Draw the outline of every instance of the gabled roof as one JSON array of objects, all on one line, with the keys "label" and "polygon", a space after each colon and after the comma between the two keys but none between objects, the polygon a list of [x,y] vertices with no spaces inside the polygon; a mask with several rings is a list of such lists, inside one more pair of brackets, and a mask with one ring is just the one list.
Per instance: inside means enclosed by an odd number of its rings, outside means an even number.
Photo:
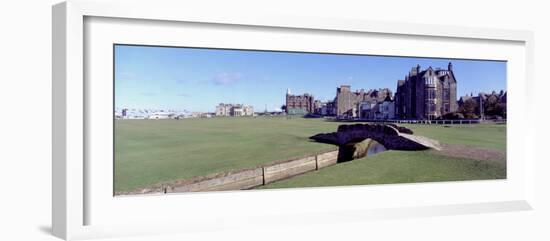
[{"label": "gabled roof", "polygon": [[389,93],[388,93],[385,98],[384,101],[391,102],[392,100]]},{"label": "gabled roof", "polygon": [[423,71],[421,71],[421,76],[423,77],[430,76],[430,74],[429,74],[431,71],[432,75],[435,75],[435,72],[431,66],[429,68]]},{"label": "gabled roof", "polygon": [[398,80],[398,87],[404,85],[405,84],[405,80]]}]

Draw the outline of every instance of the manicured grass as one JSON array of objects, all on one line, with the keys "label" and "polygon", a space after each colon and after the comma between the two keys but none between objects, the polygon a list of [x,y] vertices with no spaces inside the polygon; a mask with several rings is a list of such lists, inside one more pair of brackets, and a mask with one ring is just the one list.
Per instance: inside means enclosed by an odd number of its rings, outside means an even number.
[{"label": "manicured grass", "polygon": [[352,185],[429,182],[442,181],[476,180],[499,179],[506,178],[506,168],[497,162],[472,160],[471,159],[451,157],[438,155],[436,151],[389,151],[329,167],[312,172],[289,179],[258,187],[262,189],[278,188],[301,187],[337,186]]},{"label": "manicured grass", "polygon": [[[338,124],[351,124],[314,119],[277,117],[235,118],[222,118],[171,120],[115,120],[115,192],[130,191],[160,183],[238,169],[249,168],[273,161],[300,157],[324,151],[335,150],[337,146],[313,142],[307,138],[318,133],[336,131]],[[328,175],[333,177],[322,181],[327,185],[342,185],[337,182],[329,181],[349,178],[348,182],[360,184],[393,182],[426,181],[434,181],[446,178],[475,177],[486,175],[492,176],[491,170],[478,172],[471,168],[475,161],[466,159],[466,162],[451,162],[460,158],[441,157],[427,152],[409,152],[405,153],[391,151],[364,159],[377,160],[395,159],[395,162],[377,162],[378,166],[363,166],[355,163],[364,160],[358,160],[328,168],[317,173],[322,173],[350,166],[358,165],[351,173],[373,173],[377,169],[384,170],[383,165],[388,171],[377,174],[380,180],[354,179],[359,175],[349,175],[345,172],[338,172]],[[487,125],[483,124],[446,127],[439,125],[407,125],[419,135],[423,135],[440,141],[447,144],[455,144],[500,150],[505,150],[506,143],[505,139],[506,133],[505,125]],[[418,170],[393,181],[384,176],[394,173],[406,173],[410,168]],[[471,174],[466,173],[457,176],[456,173],[468,172],[474,170]],[[439,170],[442,172],[432,172],[428,170]],[[454,175],[444,175],[439,173],[450,173]],[[314,173],[303,176],[310,177]],[[444,172],[445,167],[450,171]],[[300,184],[292,185],[305,186]]]},{"label": "manicured grass", "polygon": [[336,150],[336,146],[312,142],[308,138],[313,135],[322,132],[330,132],[335,131],[339,123],[325,121],[321,119],[289,118],[283,117],[231,118],[222,118],[171,120],[115,120],[115,192],[127,191],[177,179],[182,179],[225,171],[242,169],[273,161],[303,156],[323,151]]},{"label": "manicured grass", "polygon": [[414,134],[428,137],[439,141],[442,143],[449,144],[470,146],[479,148],[483,148],[501,150],[506,150],[506,124],[488,124],[456,125],[432,125],[410,124],[408,125],[403,125],[413,130]]}]

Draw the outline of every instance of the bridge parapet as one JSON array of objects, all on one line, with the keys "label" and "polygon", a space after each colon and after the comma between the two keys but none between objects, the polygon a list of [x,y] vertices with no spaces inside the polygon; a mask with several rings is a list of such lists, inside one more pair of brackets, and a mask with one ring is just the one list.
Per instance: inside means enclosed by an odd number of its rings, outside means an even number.
[{"label": "bridge parapet", "polygon": [[381,144],[386,148],[392,150],[422,150],[431,148],[435,149],[439,149],[439,144],[437,141],[424,137],[413,135],[413,131],[405,127],[394,125],[396,124],[354,124],[352,125],[340,125],[336,132],[328,133],[320,133],[309,138],[319,142],[337,145],[341,147],[360,142],[366,139],[371,139],[376,141]]}]

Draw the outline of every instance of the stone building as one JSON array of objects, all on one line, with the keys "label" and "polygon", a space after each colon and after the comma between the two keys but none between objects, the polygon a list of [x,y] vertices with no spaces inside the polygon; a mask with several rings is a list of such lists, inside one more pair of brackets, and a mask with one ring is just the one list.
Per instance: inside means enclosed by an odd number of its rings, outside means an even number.
[{"label": "stone building", "polygon": [[306,93],[302,95],[292,95],[289,88],[287,89],[286,98],[286,114],[299,114],[303,115],[315,112],[316,108],[321,107],[315,105],[320,105],[320,102],[316,102],[313,95]]},{"label": "stone building", "polygon": [[395,106],[396,118],[403,119],[434,119],[439,118],[447,113],[456,112],[458,108],[456,91],[457,83],[453,71],[452,63],[449,63],[447,69],[434,68],[430,67],[424,70],[418,65],[411,70],[404,80],[398,80],[397,85],[397,89],[395,97]]},{"label": "stone building", "polygon": [[247,106],[240,104],[228,104],[220,103],[216,108],[215,115],[218,116],[252,116],[254,115],[253,108],[252,106]]},{"label": "stone building", "polygon": [[335,100],[330,101],[326,102],[325,107],[324,105],[324,110],[326,114],[326,116],[336,116],[336,104]]},{"label": "stone building", "polygon": [[322,116],[335,116],[335,106],[334,101],[327,101],[325,102],[319,102],[317,106],[316,104],[315,114]]},{"label": "stone building", "polygon": [[384,120],[393,119],[395,118],[395,102],[388,97],[385,101],[381,102],[378,104],[379,110],[375,118],[376,119]]},{"label": "stone building", "polygon": [[314,100],[314,105],[313,103],[314,110],[313,114],[314,113],[318,115],[320,115],[321,114],[323,105],[326,105],[326,103],[321,102],[323,101],[318,100]]},{"label": "stone building", "polygon": [[375,117],[375,115],[378,110],[378,102],[374,101],[361,101],[359,105],[359,118],[364,119],[374,119]]},{"label": "stone building", "polygon": [[218,116],[230,116],[231,110],[233,105],[229,104],[220,103],[216,108],[215,115]]},{"label": "stone building", "polygon": [[335,100],[336,116],[340,118],[356,118],[360,117],[360,112],[359,108],[361,103],[374,103],[383,102],[386,96],[392,96],[392,91],[386,88],[382,89],[376,89],[370,90],[365,92],[363,89],[356,91],[351,91],[350,85],[343,85],[339,87],[338,86]]},{"label": "stone building", "polygon": [[247,106],[243,106],[243,115],[246,116],[252,116],[254,115],[254,111],[252,106],[248,105]]},{"label": "stone building", "polygon": [[377,100],[372,100],[362,101],[359,105],[359,118],[363,119],[372,120],[380,120],[395,119],[395,113],[394,102],[388,94],[385,99],[380,102]]}]

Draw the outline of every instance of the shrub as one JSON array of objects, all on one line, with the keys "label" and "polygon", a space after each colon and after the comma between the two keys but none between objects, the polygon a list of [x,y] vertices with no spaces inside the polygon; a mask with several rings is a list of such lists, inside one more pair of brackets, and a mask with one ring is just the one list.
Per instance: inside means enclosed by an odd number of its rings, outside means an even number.
[{"label": "shrub", "polygon": [[464,115],[462,113],[458,112],[451,112],[449,113],[445,113],[447,114],[443,115],[443,119],[453,120],[460,119],[464,119]]}]

